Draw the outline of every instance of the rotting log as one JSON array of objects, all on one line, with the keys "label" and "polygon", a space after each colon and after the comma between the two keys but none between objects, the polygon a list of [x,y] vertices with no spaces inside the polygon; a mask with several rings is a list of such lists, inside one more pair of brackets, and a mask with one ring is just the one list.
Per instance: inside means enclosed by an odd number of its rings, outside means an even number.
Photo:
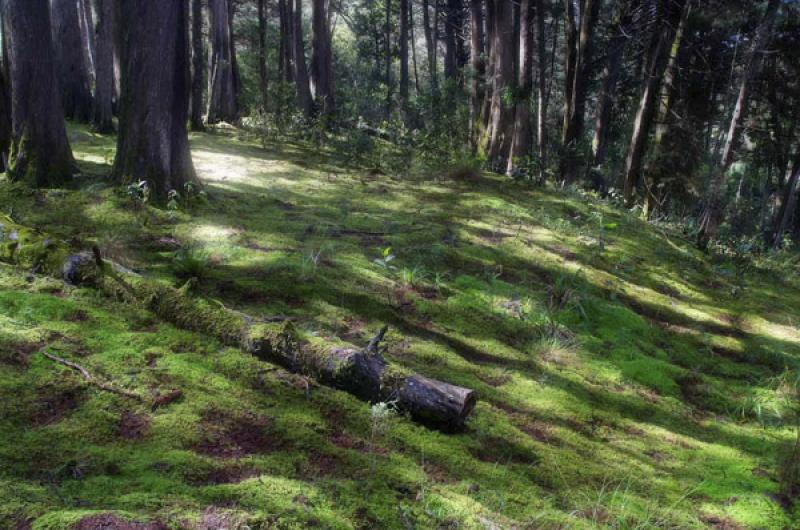
[{"label": "rotting log", "polygon": [[73,251],[67,244],[17,224],[8,218],[0,218],[0,261],[39,273],[58,277],[71,284],[96,288],[116,299],[145,307],[161,319],[180,328],[212,335],[228,346],[237,347],[262,360],[279,365],[290,371],[313,377],[323,384],[350,393],[363,400],[371,402],[389,401],[420,423],[447,431],[460,430],[474,408],[477,398],[475,391],[408,372],[387,362],[378,348],[386,332],[386,327],[363,350],[345,344],[335,345],[318,338],[302,338],[289,320],[280,323],[262,322],[243,313],[222,307],[191,295],[187,286],[177,289],[163,283],[138,276],[101,259],[98,251]]}]

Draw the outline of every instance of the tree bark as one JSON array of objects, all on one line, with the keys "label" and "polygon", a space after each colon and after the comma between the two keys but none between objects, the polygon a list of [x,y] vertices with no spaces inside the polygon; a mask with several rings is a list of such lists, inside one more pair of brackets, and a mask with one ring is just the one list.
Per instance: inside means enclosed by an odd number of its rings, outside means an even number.
[{"label": "tree bark", "polygon": [[511,49],[516,43],[512,42],[513,31],[512,6],[509,2],[495,0],[494,5],[494,31],[492,47],[495,55],[495,67],[493,83],[490,126],[491,130],[489,144],[487,150],[488,158],[495,167],[505,169],[513,138],[514,124],[514,107],[506,102],[509,92],[513,90],[515,83],[514,77],[513,56]]},{"label": "tree bark", "polygon": [[335,113],[336,107],[335,103],[332,58],[332,45],[328,13],[330,5],[328,0],[313,0],[312,25],[313,34],[312,47],[313,51],[311,68],[312,72],[312,91],[317,107],[323,116],[329,116]]},{"label": "tree bark", "polygon": [[47,0],[5,0],[2,5],[4,24],[4,39],[8,47],[11,96],[11,142],[7,172],[12,179],[40,187],[60,185],[70,180],[75,168],[74,161],[66,133],[51,36],[50,17]]},{"label": "tree bark", "polygon": [[5,172],[7,168],[9,152],[11,144],[12,129],[11,116],[11,98],[9,72],[8,40],[6,26],[4,20],[2,9],[0,7],[0,29],[3,33],[2,44],[2,65],[0,65],[0,172]]},{"label": "tree bark", "polygon": [[431,90],[434,94],[438,88],[436,60],[436,47],[433,37],[433,30],[431,25],[429,9],[430,11],[429,0],[423,0],[422,8],[423,10],[423,23],[425,36],[428,67],[431,85]]},{"label": "tree bark", "polygon": [[626,161],[626,167],[624,181],[624,200],[628,207],[633,206],[640,177],[642,164],[653,119],[657,104],[657,98],[664,75],[669,53],[681,15],[687,4],[687,0],[667,1],[661,16],[656,37],[652,39],[647,61],[648,69],[634,122],[634,126]]},{"label": "tree bark", "polygon": [[258,37],[259,47],[258,54],[259,76],[262,112],[267,112],[269,100],[268,91],[269,86],[267,63],[267,23],[266,0],[258,0]]},{"label": "tree bark", "polygon": [[470,50],[471,65],[470,80],[470,140],[473,153],[477,152],[479,141],[483,136],[484,120],[482,116],[484,105],[486,81],[485,63],[483,0],[470,0]]},{"label": "tree bark", "polygon": [[698,242],[703,248],[708,242],[715,235],[724,215],[725,177],[733,161],[734,151],[738,141],[743,120],[747,110],[749,94],[753,79],[759,74],[763,60],[763,52],[770,39],[775,18],[781,3],[780,0],[768,0],[765,13],[756,31],[748,59],[743,72],[738,94],[731,117],[720,161],[714,169],[711,178],[705,206],[700,218],[700,230],[698,238]]},{"label": "tree bark", "polygon": [[209,0],[210,43],[208,85],[209,98],[207,116],[208,123],[213,124],[222,121],[233,123],[238,120],[239,114],[233,56],[234,52],[232,43],[229,18],[230,14],[228,0]]},{"label": "tree bark", "polygon": [[95,89],[94,108],[92,122],[93,129],[97,132],[103,134],[108,134],[114,131],[113,120],[113,103],[114,61],[113,53],[114,41],[115,5],[113,0],[97,0],[97,17],[95,71]]},{"label": "tree bark", "polygon": [[785,185],[780,208],[775,218],[772,245],[773,249],[779,249],[782,243],[784,235],[789,228],[791,220],[795,213],[798,197],[798,181],[800,181],[800,150],[792,168],[790,177]]},{"label": "tree bark", "polygon": [[393,107],[393,103],[394,83],[392,77],[392,65],[391,40],[391,34],[392,0],[384,0],[384,10],[385,14],[384,21],[384,48],[383,52],[384,58],[384,79],[386,90],[385,112],[387,120],[391,118]]},{"label": "tree bark", "polygon": [[507,171],[510,175],[514,173],[516,166],[530,156],[532,152],[531,100],[533,85],[533,48],[532,44],[534,16],[532,0],[520,0],[520,7],[518,86],[515,114],[514,136]]},{"label": "tree bark", "polygon": [[201,131],[205,129],[203,121],[203,90],[205,78],[204,64],[203,13],[201,0],[191,0],[191,15],[192,23],[191,30],[192,62],[191,95],[191,106],[190,123],[192,131]]},{"label": "tree bark", "polygon": [[408,28],[409,18],[409,0],[400,0],[399,34],[400,68],[399,95],[401,102],[401,107],[404,113],[407,111],[408,100],[409,96],[409,50],[408,46],[409,40]]},{"label": "tree bark", "polygon": [[89,123],[92,115],[92,102],[90,68],[90,60],[87,52],[88,48],[86,43],[87,35],[81,22],[84,15],[81,2],[77,0],[51,0],[52,36],[55,49],[59,83],[61,89],[63,109],[66,117],[84,123]]},{"label": "tree bark", "polygon": [[82,30],[85,34],[84,40],[86,48],[86,55],[88,59],[90,83],[94,84],[96,72],[96,57],[95,26],[92,5],[92,0],[77,0],[80,2],[79,11],[79,19]]},{"label": "tree bark", "polygon": [[292,17],[292,27],[291,36],[293,41],[294,73],[293,71],[295,81],[299,106],[307,118],[311,117],[314,112],[314,104],[311,92],[309,78],[306,63],[305,48],[303,36],[302,17],[302,0],[296,0],[295,7]]},{"label": "tree bark", "polygon": [[567,185],[576,181],[579,173],[580,154],[578,152],[584,131],[586,98],[587,90],[591,72],[593,47],[593,36],[601,0],[583,0],[580,9],[580,14],[574,13],[574,0],[566,0],[572,11],[568,7],[568,43],[574,47],[567,52],[571,72],[570,79],[573,85],[567,93],[572,100],[565,106],[564,127],[562,137],[562,143],[564,151],[560,170],[562,182]]},{"label": "tree bark", "polygon": [[546,54],[545,15],[543,0],[534,0],[536,21],[535,25],[537,58],[537,143],[539,175],[538,179],[540,184],[544,183],[546,179],[547,155],[547,144],[548,140],[546,127],[548,100],[546,88],[547,58]]},{"label": "tree bark", "polygon": [[463,8],[462,0],[447,0],[446,14],[445,19],[445,48],[444,67],[445,79],[456,80],[458,73],[457,46],[457,32],[459,28],[460,13]]},{"label": "tree bark", "polygon": [[163,201],[171,190],[183,192],[185,183],[196,180],[195,173],[190,154],[187,129],[190,84],[188,18],[188,0],[171,0],[167,2],[152,0],[120,0],[123,39],[121,52],[122,74],[122,91],[119,133],[113,174],[117,180],[124,182],[148,181],[154,196]]},{"label": "tree bark", "polygon": [[613,24],[614,32],[608,45],[608,50],[603,73],[603,78],[597,104],[592,148],[593,166],[598,168],[604,165],[608,151],[609,127],[617,99],[617,87],[622,70],[623,58],[627,44],[631,38],[632,30],[631,24],[632,20],[633,7],[639,0],[632,0],[622,6],[616,16]]}]

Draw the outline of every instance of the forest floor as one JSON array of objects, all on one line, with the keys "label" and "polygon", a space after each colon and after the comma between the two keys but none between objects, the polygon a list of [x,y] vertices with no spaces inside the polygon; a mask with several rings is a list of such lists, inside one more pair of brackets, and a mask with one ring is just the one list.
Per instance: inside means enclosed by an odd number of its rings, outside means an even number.
[{"label": "forest floor", "polygon": [[[406,177],[340,167],[335,153],[293,142],[263,146],[233,130],[192,135],[193,157],[208,198],[173,210],[134,206],[128,195],[105,180],[115,141],[71,126],[71,143],[84,175],[68,190],[31,191],[0,179],[0,206],[16,221],[68,241],[96,241],[106,255],[143,274],[177,285],[198,276],[197,294],[253,315],[289,315],[303,333],[364,346],[383,324],[390,324],[387,358],[419,373],[477,390],[480,400],[463,434],[444,434],[397,415],[377,416],[366,403],[221,345],[215,339],[174,328],[145,311],[54,280],[0,265],[0,528],[16,530],[98,529],[126,519],[123,529],[317,528],[717,528],[797,528],[800,523],[779,493],[780,458],[795,434],[777,415],[780,395],[772,380],[800,356],[800,279],[754,263],[704,256],[675,228],[652,226],[599,200],[532,188],[494,175],[471,181]],[[181,397],[156,409],[86,385],[77,374],[47,359],[43,351],[78,362],[94,374],[130,390],[157,396],[179,389]]]}]

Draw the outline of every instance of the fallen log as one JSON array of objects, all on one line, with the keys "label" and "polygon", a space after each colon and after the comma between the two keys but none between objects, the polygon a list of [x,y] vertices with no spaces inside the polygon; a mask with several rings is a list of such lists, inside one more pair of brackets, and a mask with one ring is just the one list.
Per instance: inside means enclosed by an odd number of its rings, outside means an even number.
[{"label": "fallen log", "polygon": [[314,377],[321,383],[350,393],[363,400],[371,402],[393,402],[400,411],[408,413],[418,422],[448,431],[460,430],[476,404],[477,394],[472,390],[407,372],[387,362],[378,348],[386,332],[386,327],[362,350],[346,344],[334,346],[318,338],[302,338],[290,321],[279,323],[265,322],[192,296],[188,284],[179,289],[126,272],[101,258],[96,248],[92,251],[72,252],[65,243],[47,239],[8,220],[0,220],[0,261],[27,268],[40,273],[57,276],[74,285],[94,287],[117,299],[143,306],[160,318],[180,328],[212,335],[226,345],[237,347],[263,360],[277,364],[290,371]]}]

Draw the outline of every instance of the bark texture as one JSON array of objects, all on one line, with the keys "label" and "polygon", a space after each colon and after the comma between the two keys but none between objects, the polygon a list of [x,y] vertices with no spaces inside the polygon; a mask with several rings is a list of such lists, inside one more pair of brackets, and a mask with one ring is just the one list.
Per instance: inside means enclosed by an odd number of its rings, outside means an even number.
[{"label": "bark texture", "polygon": [[268,87],[269,83],[268,79],[267,58],[267,25],[266,0],[258,0],[258,21],[259,27],[258,36],[259,48],[258,52],[259,76],[259,86],[261,94],[261,101],[262,111],[266,112],[268,108]]},{"label": "bark texture", "polygon": [[239,116],[238,97],[233,44],[230,19],[231,15],[228,0],[209,0],[209,29],[210,33],[209,68],[209,99],[207,115],[207,121],[212,124],[222,121],[233,123],[237,121]]},{"label": "bark texture", "polygon": [[479,139],[483,136],[484,119],[482,115],[484,104],[486,85],[486,73],[484,39],[484,27],[483,4],[482,0],[470,0],[470,61],[471,65],[470,80],[470,139],[473,152],[477,151]]},{"label": "bark texture", "polygon": [[[427,60],[432,92],[436,92],[438,87],[437,69],[436,62],[436,50],[433,35],[433,30],[431,22],[429,0],[422,0],[424,34],[426,43],[426,50]],[[433,23],[437,23],[435,17]]]},{"label": "bark texture", "polygon": [[490,125],[490,134],[487,153],[489,159],[495,167],[505,169],[513,138],[514,126],[514,106],[509,104],[508,97],[515,85],[512,45],[513,25],[512,15],[513,7],[510,2],[494,0],[493,4],[494,10],[494,23],[492,39],[492,52],[494,56],[494,65]]},{"label": "bark texture", "polygon": [[533,85],[533,48],[532,43],[534,15],[531,0],[520,0],[520,9],[518,87],[515,114],[514,137],[510,156],[508,162],[508,174],[514,174],[516,167],[532,154],[531,100]]},{"label": "bark texture", "polygon": [[306,62],[305,46],[303,36],[302,13],[302,0],[295,0],[295,8],[291,17],[291,23],[292,27],[291,36],[293,42],[294,72],[294,76],[298,101],[298,105],[306,117],[311,117],[314,112],[314,105]]},{"label": "bark texture", "polygon": [[535,34],[537,65],[537,115],[536,130],[539,174],[538,178],[539,184],[544,183],[546,178],[547,156],[547,135],[546,124],[548,104],[546,77],[547,67],[545,21],[546,14],[542,0],[534,0],[535,8]]},{"label": "bark texture", "polygon": [[12,126],[8,170],[11,177],[35,186],[57,186],[70,180],[75,168],[72,154],[65,130],[61,100],[51,37],[50,16],[46,0],[5,0],[2,5],[5,30],[4,38],[7,42],[9,59],[9,75],[11,90],[11,120]]},{"label": "bark texture", "polygon": [[67,118],[86,123],[90,121],[92,114],[92,102],[90,69],[90,60],[87,41],[88,35],[81,21],[84,17],[82,2],[78,0],[51,0],[52,34],[52,41],[55,48],[56,61],[64,111]]},{"label": "bark texture", "polygon": [[115,2],[111,0],[97,0],[97,15],[95,69],[95,92],[92,122],[93,129],[98,132],[104,134],[112,133],[114,129],[112,120],[113,116],[114,53],[115,9]]},{"label": "bark texture", "polygon": [[192,61],[191,96],[191,113],[190,117],[191,129],[195,131],[200,131],[204,130],[203,114],[203,90],[205,78],[205,71],[203,29],[203,13],[201,0],[191,0],[191,18],[192,22],[191,31]]},{"label": "bark texture", "polygon": [[156,197],[164,199],[170,190],[183,191],[184,184],[196,178],[190,154],[187,129],[190,79],[189,63],[188,0],[172,0],[168,2],[153,0],[120,0],[123,38],[121,54],[123,91],[121,101],[120,128],[113,174],[121,182],[148,181]]},{"label": "bark texture", "polygon": [[329,0],[313,0],[312,21],[312,29],[313,33],[312,46],[313,51],[311,68],[312,90],[317,107],[323,116],[335,113],[336,107],[335,103],[332,58],[332,47],[329,16]]},{"label": "bark texture", "polygon": [[409,95],[409,17],[409,0],[400,0],[399,29],[400,74],[399,89],[399,94],[401,102],[401,108],[405,111],[407,106]]}]

